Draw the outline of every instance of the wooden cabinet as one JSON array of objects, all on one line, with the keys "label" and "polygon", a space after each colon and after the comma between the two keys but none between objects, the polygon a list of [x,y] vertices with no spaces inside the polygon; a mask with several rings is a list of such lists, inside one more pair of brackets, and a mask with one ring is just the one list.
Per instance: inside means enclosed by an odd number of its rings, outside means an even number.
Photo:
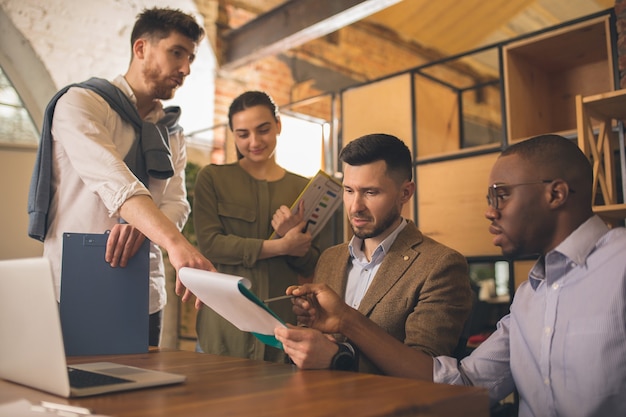
[{"label": "wooden cabinet", "polygon": [[615,86],[615,76],[612,41],[612,15],[606,15],[525,38],[506,45],[503,50],[504,78],[506,105],[507,128],[509,141],[513,142],[546,133],[557,133],[568,137],[576,133],[577,124],[575,106],[575,96],[580,95],[586,96],[613,90]]}]

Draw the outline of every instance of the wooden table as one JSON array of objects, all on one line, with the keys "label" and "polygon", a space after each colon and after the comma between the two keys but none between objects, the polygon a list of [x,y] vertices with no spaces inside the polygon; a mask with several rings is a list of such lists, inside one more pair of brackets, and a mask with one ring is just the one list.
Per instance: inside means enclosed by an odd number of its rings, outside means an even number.
[{"label": "wooden table", "polygon": [[183,351],[159,351],[143,354],[68,358],[69,363],[108,361],[184,374],[188,380],[183,384],[68,400],[5,381],[0,379],[0,404],[24,398],[34,403],[44,400],[87,407],[99,414],[123,417],[237,416],[307,417],[322,416],[465,416],[488,416],[488,401],[486,391],[475,387],[461,387],[359,373],[335,371],[299,371],[294,366]]}]

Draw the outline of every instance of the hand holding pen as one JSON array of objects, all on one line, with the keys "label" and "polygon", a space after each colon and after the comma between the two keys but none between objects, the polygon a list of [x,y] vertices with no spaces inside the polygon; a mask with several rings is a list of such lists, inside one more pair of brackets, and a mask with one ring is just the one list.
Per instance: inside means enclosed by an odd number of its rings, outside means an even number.
[{"label": "hand holding pen", "polygon": [[[305,297],[297,297],[293,295],[282,295],[284,296],[280,296],[269,298],[263,301],[266,305],[273,302],[289,299],[290,299],[294,300],[292,302],[294,306],[294,313],[298,314],[297,312],[301,310],[299,306],[302,302],[295,301],[299,298],[303,298],[305,302]],[[301,327],[308,327],[302,323],[298,322],[298,326]]]},{"label": "hand holding pen", "polygon": [[266,304],[277,301],[294,298],[294,296],[290,295],[282,295],[284,296],[280,296],[269,298],[262,301]]},{"label": "hand holding pen", "polygon": [[314,328],[326,333],[341,333],[340,326],[343,318],[356,311],[346,304],[338,294],[325,284],[311,283],[287,287],[286,293],[294,298],[293,306],[293,310],[297,317],[298,323],[308,327]]}]

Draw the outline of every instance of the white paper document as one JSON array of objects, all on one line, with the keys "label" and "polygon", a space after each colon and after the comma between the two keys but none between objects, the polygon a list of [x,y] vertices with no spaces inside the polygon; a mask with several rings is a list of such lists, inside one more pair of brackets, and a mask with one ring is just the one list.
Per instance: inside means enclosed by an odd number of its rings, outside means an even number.
[{"label": "white paper document", "polygon": [[81,417],[85,416],[94,417],[107,417],[103,415],[92,414],[90,410],[84,408],[61,404],[46,402],[42,402],[39,404],[33,404],[25,399],[21,399],[8,403],[0,404],[0,417],[46,417],[44,416]]},{"label": "white paper document", "polygon": [[285,323],[265,304],[254,294],[250,290],[251,284],[249,280],[245,278],[221,273],[202,270],[186,267],[179,269],[179,277],[184,286],[188,289],[205,304],[242,331],[251,332],[265,344],[282,349],[282,345],[274,336],[274,328],[279,327],[286,327]]}]

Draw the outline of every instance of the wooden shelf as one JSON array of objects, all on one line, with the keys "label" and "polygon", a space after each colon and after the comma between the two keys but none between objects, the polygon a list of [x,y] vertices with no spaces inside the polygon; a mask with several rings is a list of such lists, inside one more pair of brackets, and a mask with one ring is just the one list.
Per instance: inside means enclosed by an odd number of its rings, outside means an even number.
[{"label": "wooden shelf", "polygon": [[582,103],[591,117],[601,120],[609,119],[626,120],[626,89],[613,91],[582,97]]},{"label": "wooden shelf", "polygon": [[[616,121],[622,121],[626,119],[626,90],[618,90],[584,97],[579,94],[576,98],[576,109],[578,128],[578,142],[579,146],[592,162],[594,179],[593,186],[593,196],[601,195],[604,204],[600,206],[595,206],[593,210],[606,219],[626,219],[626,204],[618,204],[618,193],[617,186],[619,182],[615,167],[615,154],[619,147],[618,138],[613,128]],[[626,161],[620,161],[621,166]]]},{"label": "wooden shelf", "polygon": [[617,220],[621,220],[626,219],[626,204],[610,204],[612,205],[607,205],[593,206],[593,211],[601,217],[606,220],[612,221]]},{"label": "wooden shelf", "polygon": [[576,129],[575,96],[580,95],[587,96],[613,90],[615,85],[614,76],[614,66],[610,32],[609,16],[603,16],[557,30],[544,33],[509,44],[504,49],[504,81],[506,96],[508,128],[508,137],[511,142],[541,134],[572,130]]}]

